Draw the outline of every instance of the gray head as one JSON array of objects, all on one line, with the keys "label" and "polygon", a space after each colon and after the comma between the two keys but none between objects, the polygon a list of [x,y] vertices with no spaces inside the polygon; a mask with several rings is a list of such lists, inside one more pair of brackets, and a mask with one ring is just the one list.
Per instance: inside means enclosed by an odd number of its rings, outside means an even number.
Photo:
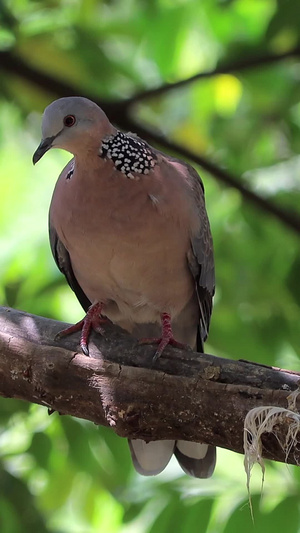
[{"label": "gray head", "polygon": [[75,154],[85,149],[100,146],[102,137],[113,130],[113,129],[104,112],[92,101],[83,97],[66,97],[54,101],[44,111],[42,122],[42,140],[33,156],[33,164],[37,163],[49,148],[61,148]]}]

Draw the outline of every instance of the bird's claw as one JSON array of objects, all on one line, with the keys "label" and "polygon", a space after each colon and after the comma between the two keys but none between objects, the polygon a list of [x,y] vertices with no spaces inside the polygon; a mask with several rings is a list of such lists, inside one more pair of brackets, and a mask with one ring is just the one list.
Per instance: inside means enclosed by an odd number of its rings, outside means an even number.
[{"label": "bird's claw", "polygon": [[179,349],[185,350],[190,349],[190,347],[184,344],[177,341],[172,337],[165,337],[163,336],[159,338],[149,338],[141,339],[139,340],[139,344],[143,345],[152,344],[158,344],[158,347],[153,357],[152,362],[153,363],[155,363],[162,354],[167,345],[170,345]]},{"label": "bird's claw", "polygon": [[88,346],[86,342],[84,342],[80,341],[80,346],[82,351],[84,355],[88,357],[90,356]]},{"label": "bird's claw", "polygon": [[77,323],[61,331],[55,336],[55,340],[58,340],[66,336],[76,332],[81,331],[80,345],[82,352],[85,356],[89,356],[88,340],[92,329],[103,335],[104,331],[100,324],[108,322],[107,318],[102,316],[101,313],[103,305],[97,302],[90,307],[87,312],[85,318],[81,320]]}]

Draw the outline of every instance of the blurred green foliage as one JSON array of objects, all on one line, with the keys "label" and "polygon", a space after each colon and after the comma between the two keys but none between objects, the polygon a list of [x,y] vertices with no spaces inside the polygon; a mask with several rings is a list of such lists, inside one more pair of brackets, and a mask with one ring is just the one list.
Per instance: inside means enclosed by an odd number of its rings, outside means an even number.
[{"label": "blurred green foliage", "polygon": [[[229,170],[253,191],[288,212],[299,207],[300,193],[300,65],[299,52],[280,61],[280,56],[299,46],[299,0],[62,0],[8,0],[0,3],[0,52],[11,52],[28,66],[74,87],[73,93],[89,95],[112,102],[126,99],[141,91],[176,81],[238,61],[245,64],[249,58],[260,58],[267,54],[278,54],[278,60],[232,70],[204,78],[156,97],[138,101],[131,111],[135,121],[162,132],[169,138]],[[193,480],[182,474],[175,461],[157,478],[142,478],[133,471],[126,442],[105,428],[98,428],[87,422],[53,414],[50,418],[44,408],[9,399],[1,399],[0,428],[0,533],[92,533],[96,532],[149,533],[229,533],[253,531],[247,499],[246,480],[241,456],[220,449],[216,473],[211,480]],[[213,317],[207,352],[299,370],[300,272],[299,236],[276,218],[248,203],[237,190],[225,188],[216,179],[198,168],[205,184],[207,203],[215,244],[217,287]],[[55,180],[68,158],[68,154],[53,151],[33,169],[30,158],[39,141],[41,112],[46,105],[61,94],[51,86],[47,90],[11,63],[9,68],[0,68],[0,155],[1,227],[0,286],[1,303],[41,315],[71,321],[79,319],[82,313],[79,305],[54,265],[47,242],[47,212]],[[260,499],[260,472],[253,476],[252,489],[256,532],[277,531],[300,533],[299,474],[297,468],[271,463],[267,469],[264,496]]]}]

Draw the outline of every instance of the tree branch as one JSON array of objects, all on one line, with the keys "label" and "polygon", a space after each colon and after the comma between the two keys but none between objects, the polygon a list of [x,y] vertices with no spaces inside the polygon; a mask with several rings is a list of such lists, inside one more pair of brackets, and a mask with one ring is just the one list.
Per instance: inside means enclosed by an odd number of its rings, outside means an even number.
[{"label": "tree branch", "polygon": [[[64,325],[55,321],[35,316],[8,308],[0,308],[0,395],[17,398],[43,405],[60,412],[89,420],[95,423],[110,426],[119,436],[151,440],[177,438],[206,442],[238,452],[243,452],[243,424],[247,412],[256,406],[269,405],[287,407],[287,395],[298,387],[299,374],[248,362],[226,360],[211,355],[167,349],[152,369],[151,364],[154,348],[140,345],[126,333],[111,324],[106,327],[105,338],[93,333],[90,345],[91,357],[87,358],[77,351],[77,339],[72,336],[58,343],[53,340],[55,335]],[[264,440],[264,456],[279,461],[285,461],[285,455],[274,435],[266,434]],[[288,463],[298,464],[300,460],[300,450],[295,446],[289,454]],[[284,443],[287,427],[278,424],[276,436]]]}]

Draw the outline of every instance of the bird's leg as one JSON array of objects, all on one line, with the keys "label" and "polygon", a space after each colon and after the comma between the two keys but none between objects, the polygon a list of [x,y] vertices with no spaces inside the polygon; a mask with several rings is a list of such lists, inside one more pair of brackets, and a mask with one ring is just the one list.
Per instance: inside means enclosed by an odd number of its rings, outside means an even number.
[{"label": "bird's leg", "polygon": [[172,329],[171,322],[171,317],[169,313],[162,313],[161,316],[162,333],[161,337],[157,338],[144,338],[139,340],[139,344],[158,344],[158,347],[153,358],[154,363],[161,355],[167,345],[169,344],[180,349],[185,349],[189,348],[186,345],[175,340]]},{"label": "bird's leg", "polygon": [[108,318],[101,316],[103,305],[101,302],[97,302],[90,306],[84,319],[81,320],[77,323],[61,331],[56,335],[55,339],[58,339],[73,333],[76,332],[81,331],[80,346],[83,353],[87,356],[89,356],[88,343],[89,336],[92,329],[93,329],[103,335],[103,330],[101,327],[102,324],[108,322]]}]

